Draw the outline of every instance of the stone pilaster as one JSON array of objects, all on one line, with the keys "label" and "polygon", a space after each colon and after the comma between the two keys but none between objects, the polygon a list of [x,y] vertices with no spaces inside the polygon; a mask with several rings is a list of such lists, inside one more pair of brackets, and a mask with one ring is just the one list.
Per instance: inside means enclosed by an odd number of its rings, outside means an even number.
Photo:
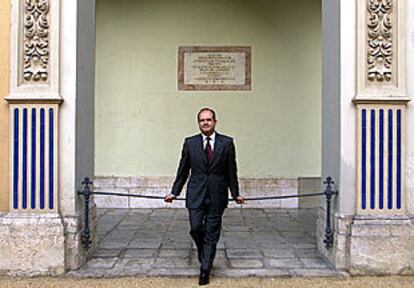
[{"label": "stone pilaster", "polygon": [[414,246],[413,224],[412,218],[407,212],[405,170],[406,161],[405,146],[407,134],[406,128],[406,107],[409,100],[406,90],[406,60],[405,53],[406,41],[405,0],[395,0],[381,1],[366,0],[358,2],[358,41],[357,45],[358,65],[357,92],[354,100],[357,110],[357,175],[356,188],[357,194],[356,213],[350,226],[349,257],[349,269],[352,274],[412,274],[414,262],[411,251]]},{"label": "stone pilaster", "polygon": [[59,111],[62,98],[59,93],[59,42],[60,1],[12,0],[10,95],[6,99],[9,104],[10,139],[9,152],[10,165],[9,198],[9,213],[0,218],[0,255],[9,261],[1,262],[0,270],[10,274],[29,275],[51,275],[60,274],[65,271],[64,257],[64,227],[59,211],[58,199],[59,127]]},{"label": "stone pilaster", "polygon": [[[406,143],[411,134],[406,130],[409,98],[407,94],[406,80],[407,74],[406,47],[407,29],[405,0],[357,0],[353,1],[340,1],[336,4],[325,4],[325,22],[328,17],[327,12],[334,12],[338,18],[337,27],[325,27],[338,40],[337,56],[329,54],[329,48],[324,52],[325,62],[324,91],[325,105],[330,101],[331,106],[324,108],[324,120],[334,124],[324,130],[324,146],[323,175],[332,175],[339,191],[339,196],[334,204],[335,212],[332,217],[335,232],[333,249],[327,251],[320,240],[320,251],[339,269],[345,269],[354,274],[412,274],[413,258],[411,251],[414,241],[411,231],[413,227],[408,200],[412,196],[407,194],[406,183]],[[322,240],[324,234],[325,212],[321,207],[317,235]],[[329,148],[329,144],[334,144],[337,149]],[[337,109],[337,114],[332,113],[333,109]],[[326,38],[330,33],[324,33]]]}]

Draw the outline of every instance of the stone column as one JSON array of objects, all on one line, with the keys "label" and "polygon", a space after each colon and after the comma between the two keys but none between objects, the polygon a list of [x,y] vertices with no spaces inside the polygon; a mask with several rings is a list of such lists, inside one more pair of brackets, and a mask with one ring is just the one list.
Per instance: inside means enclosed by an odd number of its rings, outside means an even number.
[{"label": "stone column", "polygon": [[[331,101],[333,105],[324,107],[324,123],[334,119],[335,125],[324,129],[323,175],[333,173],[336,178],[340,195],[337,199],[336,211],[334,215],[335,231],[335,241],[333,249],[326,251],[320,247],[337,268],[349,270],[353,274],[396,274],[413,273],[414,255],[414,231],[407,201],[408,197],[406,187],[406,158],[405,145],[408,134],[406,128],[407,103],[410,99],[406,91],[406,61],[405,56],[406,40],[405,0],[356,0],[325,4],[325,8],[334,6],[338,16],[336,56],[326,51],[324,63],[325,83],[332,76],[335,82],[324,85],[324,100]],[[318,227],[318,234],[321,238],[324,215],[321,208]],[[329,43],[325,41],[325,48],[329,50]],[[335,148],[329,148],[329,143],[333,144]]]},{"label": "stone column", "polygon": [[10,95],[6,99],[9,104],[10,134],[9,156],[10,160],[9,213],[0,219],[0,253],[2,260],[0,269],[10,274],[37,275],[47,274],[52,275],[61,274],[67,269],[77,268],[85,258],[80,243],[80,234],[82,214],[80,200],[76,195],[82,173],[89,177],[93,176],[93,127],[94,29],[94,1],[26,0],[12,0],[12,7]]}]

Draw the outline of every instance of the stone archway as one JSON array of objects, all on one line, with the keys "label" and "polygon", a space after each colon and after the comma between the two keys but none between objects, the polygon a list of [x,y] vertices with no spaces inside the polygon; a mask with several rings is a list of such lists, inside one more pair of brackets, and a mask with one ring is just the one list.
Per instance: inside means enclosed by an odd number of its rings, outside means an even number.
[{"label": "stone archway", "polygon": [[[253,72],[253,77],[256,77],[255,90],[239,93],[237,91],[226,92],[212,91],[210,98],[228,98],[234,107],[226,107],[218,99],[209,99],[209,102],[213,102],[221,108],[219,120],[231,114],[229,122],[238,122],[242,119],[233,120],[235,113],[229,109],[232,108],[235,111],[246,110],[246,105],[231,102],[237,99],[240,103],[254,97],[257,102],[256,106],[281,106],[274,109],[265,109],[263,117],[256,117],[255,115],[260,115],[250,104],[250,112],[242,117],[252,121],[254,118],[261,118],[257,121],[272,122],[275,129],[285,135],[285,146],[290,146],[291,150],[297,153],[290,153],[293,157],[301,158],[297,154],[306,153],[298,148],[293,148],[294,143],[317,142],[320,136],[320,127],[318,125],[316,135],[308,136],[314,132],[306,134],[311,140],[305,140],[304,137],[297,136],[297,141],[289,140],[296,130],[292,126],[298,125],[298,122],[308,122],[302,119],[299,121],[293,116],[285,120],[284,123],[291,123],[291,130],[277,125],[277,120],[269,117],[269,110],[272,114],[279,114],[280,111],[290,109],[288,107],[298,106],[300,110],[306,106],[306,111],[312,110],[302,102],[310,101],[310,98],[315,98],[316,107],[320,101],[320,87],[315,82],[320,82],[320,64],[321,60],[314,55],[319,56],[320,23],[316,19],[320,19],[320,1],[312,1],[317,4],[311,10],[308,9],[312,4],[307,4],[296,10],[296,13],[288,12],[294,14],[298,13],[303,16],[302,19],[312,27],[308,30],[300,32],[295,43],[303,43],[295,46],[296,53],[286,52],[294,49],[289,44],[282,45],[285,52],[271,53],[273,48],[278,48],[274,42],[284,42],[282,36],[278,38],[278,35],[285,35],[282,27],[292,25],[289,31],[300,31],[304,28],[294,20],[270,21],[267,17],[264,25],[261,21],[262,15],[259,13],[265,10],[262,3],[274,3],[274,0],[247,5],[245,2],[243,5],[228,2],[221,10],[216,7],[220,1],[204,2],[202,6],[200,3],[203,1],[196,1],[196,4],[187,4],[185,10],[174,7],[167,10],[163,9],[170,6],[168,1],[157,1],[150,4],[144,2],[137,2],[132,5],[122,6],[110,1],[98,1],[97,23],[97,64],[96,118],[98,123],[96,124],[96,138],[101,143],[97,143],[97,166],[94,184],[97,190],[120,192],[125,194],[146,194],[162,196],[167,193],[173,180],[173,177],[134,176],[134,177],[117,177],[117,174],[142,175],[143,172],[138,169],[126,169],[123,167],[130,167],[131,163],[146,163],[143,166],[153,173],[153,167],[165,163],[158,160],[167,156],[165,154],[172,154],[171,150],[177,150],[177,153],[173,153],[175,159],[167,161],[176,164],[175,154],[178,154],[180,148],[182,135],[172,137],[170,129],[162,130],[164,123],[168,122],[168,126],[181,131],[181,128],[177,123],[190,122],[190,115],[192,120],[194,111],[183,113],[180,117],[173,118],[185,118],[185,121],[172,119],[165,110],[178,110],[177,108],[192,102],[198,102],[190,98],[208,98],[201,91],[182,92],[176,90],[174,81],[163,81],[163,73],[171,76],[173,72],[175,76],[176,67],[171,58],[175,59],[179,43],[188,43],[188,41],[202,41],[196,36],[194,38],[182,36],[187,34],[194,35],[187,30],[186,32],[174,33],[165,28],[167,22],[169,27],[174,27],[174,31],[184,29],[182,19],[189,15],[196,19],[199,26],[195,30],[197,36],[199,33],[206,42],[207,38],[212,44],[219,42],[216,38],[228,41],[224,43],[238,43],[237,41],[244,41],[251,44],[255,54],[255,66],[257,70],[264,70],[265,72],[257,73]],[[297,60],[294,65],[306,69],[314,66],[316,71],[315,76],[309,77],[314,80],[302,85],[310,89],[294,90],[293,88],[298,86],[285,84],[285,87],[291,87],[293,91],[285,89],[291,95],[307,95],[290,103],[281,103],[281,98],[285,98],[279,95],[284,93],[271,93],[277,99],[272,101],[264,99],[262,90],[265,90],[264,84],[257,78],[266,78],[265,83],[269,83],[271,77],[265,74],[272,74],[273,77],[279,69],[259,69],[259,66],[263,66],[263,62],[276,58],[275,54],[286,54],[288,59],[294,59],[297,56],[304,61]],[[258,192],[265,195],[271,193],[298,194],[298,179],[278,179],[277,177],[241,177],[240,182],[244,196],[258,196]],[[131,235],[130,232],[125,232],[125,237],[119,236],[124,233],[116,233],[113,235],[106,235],[98,245],[98,251],[95,255],[98,266],[102,264],[100,261],[106,257],[97,257],[113,252],[118,255],[129,254],[128,241],[135,241],[130,239],[130,237],[138,237],[139,235]],[[162,201],[139,199],[114,196],[114,197],[95,196],[97,206],[106,208],[154,208],[166,207]],[[284,201],[252,202],[247,207],[267,207],[290,208],[298,208],[298,199],[284,200]],[[238,19],[230,22],[228,19],[206,17],[209,21],[216,21],[214,28],[206,25],[204,17],[201,20],[205,6],[209,6],[213,15],[220,11],[224,14],[233,11],[233,18]],[[282,155],[285,147],[275,148],[267,148],[257,159],[261,159],[260,164],[252,164],[250,166],[259,167],[264,165],[264,160],[270,157],[263,157],[266,152],[278,151]],[[257,139],[258,143],[263,138],[263,129],[258,129],[260,122],[252,125],[257,127],[255,132],[252,128],[252,138]],[[140,14],[139,11],[150,11],[164,20],[160,24],[156,18],[152,22],[145,17],[145,14]],[[266,38],[276,39],[266,44],[254,42],[255,38],[251,36],[262,30],[263,35],[259,39],[265,41]],[[293,6],[285,4],[275,5],[265,8],[280,10],[281,9],[286,12]],[[134,114],[134,107],[148,107],[148,110],[138,114],[145,114],[141,119]],[[293,73],[302,80],[306,72],[293,72],[293,70],[287,69],[285,74],[291,75]],[[235,37],[229,37],[230,32],[239,30],[243,32],[236,42]],[[304,60],[305,56],[308,53],[315,56],[317,60],[312,60],[313,65]],[[217,27],[224,27],[231,31],[223,31],[221,38],[215,31],[219,29]],[[140,145],[140,142],[152,143],[147,139],[157,138],[157,142],[152,145]],[[159,175],[172,174],[175,172],[166,169],[167,173],[156,171]],[[112,15],[122,15],[122,22],[112,18]],[[303,36],[316,30],[315,36],[307,38]],[[271,61],[273,67],[276,62],[283,66],[277,59],[285,58],[282,56]],[[112,33],[114,26],[123,31],[122,33]],[[119,49],[117,48],[121,42],[125,47],[134,47],[129,49]],[[267,33],[266,28],[273,27],[277,32]],[[173,5],[183,7],[183,1],[176,1]],[[215,37],[210,39],[206,30],[211,30]],[[134,67],[139,67],[141,64],[147,76]],[[140,158],[133,153],[137,150],[145,157]],[[243,157],[238,154],[238,159],[246,157],[250,153],[245,151]],[[307,119],[311,118],[313,122],[312,112],[307,112]],[[108,251],[108,247],[117,246],[114,250],[119,252]],[[248,26],[259,26],[251,28],[253,31],[244,31]],[[117,101],[114,103],[114,91],[120,91],[117,93]],[[159,240],[156,236],[151,243],[158,244]],[[115,228],[123,231],[122,222]],[[147,85],[143,87],[134,82],[142,82]],[[307,154],[319,154],[319,147],[315,148],[316,152]],[[118,71],[118,77],[112,76],[113,71]],[[140,37],[125,37],[125,35],[139,35]],[[304,51],[298,47],[307,46],[307,51]],[[277,175],[278,172],[267,172],[271,175]],[[283,86],[280,79],[273,79]],[[132,62],[129,65],[119,64],[118,63]],[[148,159],[148,155],[154,155],[154,159]],[[246,15],[246,9],[248,8],[251,15]],[[237,150],[242,152],[248,149],[241,148]],[[267,90],[273,90],[274,87],[266,87]],[[187,239],[187,232],[181,234]],[[319,107],[315,114],[320,115]],[[293,163],[298,162],[298,159],[292,159]],[[146,231],[148,227],[142,227],[142,230]],[[240,140],[242,146],[246,141]],[[239,28],[236,24],[245,25]],[[102,67],[113,67],[113,69],[102,68]],[[118,240],[112,243],[111,238]],[[126,154],[130,155],[126,162]],[[151,81],[149,79],[156,78],[156,81]],[[259,105],[260,101],[264,101],[264,104]],[[311,89],[314,86],[317,93]],[[123,155],[119,150],[125,150]],[[294,77],[285,76],[283,79]],[[196,105],[203,105],[201,100],[198,101],[201,103]],[[164,62],[156,58],[163,58]],[[121,127],[121,123],[124,123],[125,127]],[[148,35],[157,35],[155,38]],[[99,99],[102,96],[106,101]],[[100,221],[105,222],[105,217]],[[164,254],[163,249],[159,254]],[[241,9],[233,6],[241,6]],[[184,23],[184,26],[188,26],[188,23]],[[146,86],[150,86],[152,89],[148,89]],[[233,128],[233,132],[239,132]],[[319,166],[316,173],[319,174]],[[101,175],[113,175],[107,177]],[[159,81],[161,87],[157,86]],[[105,138],[102,134],[109,136]],[[116,157],[110,155],[112,152]],[[151,68],[158,73],[154,73]],[[145,96],[147,92],[150,96]],[[113,105],[108,105],[108,103],[113,103]],[[118,263],[126,259],[119,260]],[[268,147],[274,146],[267,144]],[[154,102],[154,104],[145,104]],[[163,157],[158,156],[160,153]],[[282,25],[285,22],[289,23]]]},{"label": "stone archway", "polygon": [[[405,78],[412,78],[412,47],[405,46],[412,24],[413,11],[413,3],[403,0],[381,1],[358,0],[354,1],[323,1],[323,145],[322,176],[331,175],[337,182],[341,195],[336,203],[337,213],[334,217],[336,230],[334,249],[326,255],[338,269],[345,269],[355,274],[376,273],[412,273],[413,259],[411,252],[413,244],[412,205],[413,190],[412,175],[412,157],[411,138],[412,112],[409,95],[414,91],[411,85],[407,87]],[[84,176],[93,177],[93,105],[95,1],[31,1],[13,0],[12,4],[11,53],[11,93],[6,99],[9,103],[10,131],[10,199],[9,213],[0,219],[0,225],[3,229],[0,251],[2,256],[1,269],[12,273],[33,274],[59,274],[77,268],[84,262],[86,255],[80,244],[81,203],[76,193]],[[379,235],[385,229],[391,233],[393,243],[398,245],[399,255]],[[389,206],[380,206],[384,193],[390,193],[386,203],[396,203]],[[371,259],[369,263],[358,252],[362,246]],[[388,252],[379,256],[373,251],[379,247]],[[39,51],[26,50],[30,45],[35,45]],[[392,167],[386,177],[382,169]],[[389,138],[390,146],[379,145]],[[23,25],[23,19],[35,19]],[[33,34],[30,29],[33,25],[37,28]],[[378,44],[384,49],[375,52]]]}]

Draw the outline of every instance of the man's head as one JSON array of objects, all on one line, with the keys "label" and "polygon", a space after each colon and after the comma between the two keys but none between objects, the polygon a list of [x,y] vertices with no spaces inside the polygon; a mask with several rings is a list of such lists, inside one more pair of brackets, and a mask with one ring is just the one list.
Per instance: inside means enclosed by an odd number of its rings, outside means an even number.
[{"label": "man's head", "polygon": [[204,135],[209,136],[213,134],[215,130],[215,126],[217,122],[216,117],[215,111],[209,108],[202,108],[199,112],[197,116],[200,131],[204,134]]}]

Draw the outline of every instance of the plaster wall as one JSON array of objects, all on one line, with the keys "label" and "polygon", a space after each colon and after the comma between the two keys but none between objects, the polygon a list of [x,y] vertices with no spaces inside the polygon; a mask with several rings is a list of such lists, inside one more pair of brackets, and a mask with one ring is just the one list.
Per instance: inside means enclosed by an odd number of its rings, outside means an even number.
[{"label": "plaster wall", "polygon": [[[282,0],[236,1],[167,0],[147,1],[124,1],[98,0],[97,4],[95,149],[95,176],[170,176],[175,174],[184,136],[198,133],[196,114],[202,106],[212,106],[218,114],[218,131],[234,136],[238,153],[239,175],[249,177],[273,176],[291,178],[302,176],[320,176],[321,166],[321,0],[286,1]],[[252,90],[245,92],[190,92],[177,90],[177,61],[178,47],[189,45],[244,45],[252,47]]]}]

